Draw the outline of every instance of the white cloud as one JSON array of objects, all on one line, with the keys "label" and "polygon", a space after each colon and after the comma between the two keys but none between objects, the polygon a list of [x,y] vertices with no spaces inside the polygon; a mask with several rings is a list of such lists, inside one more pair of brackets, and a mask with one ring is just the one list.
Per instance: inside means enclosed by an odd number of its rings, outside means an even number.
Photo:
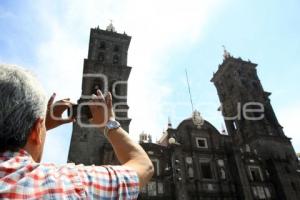
[{"label": "white cloud", "polygon": [[83,62],[88,50],[88,33],[90,27],[95,27],[99,24],[101,28],[105,28],[110,19],[114,19],[114,24],[118,32],[124,31],[133,37],[129,50],[129,65],[133,67],[129,80],[129,95],[128,99],[130,108],[129,115],[132,119],[130,131],[132,136],[137,139],[140,132],[145,131],[154,135],[154,138],[159,136],[167,120],[162,118],[165,111],[162,103],[171,92],[172,88],[162,82],[166,69],[172,66],[165,66],[164,63],[169,51],[175,48],[187,47],[201,38],[201,33],[211,14],[219,8],[220,0],[194,0],[186,1],[166,0],[162,1],[156,0],[149,1],[133,0],[124,1],[94,0],[88,1],[70,0],[63,3],[44,2],[35,5],[38,11],[37,15],[43,22],[50,36],[48,40],[41,44],[37,50],[39,61],[39,69],[38,73],[45,77],[44,82],[49,93],[56,91],[60,97],[70,96],[74,101],[79,98],[81,90],[81,81]]}]

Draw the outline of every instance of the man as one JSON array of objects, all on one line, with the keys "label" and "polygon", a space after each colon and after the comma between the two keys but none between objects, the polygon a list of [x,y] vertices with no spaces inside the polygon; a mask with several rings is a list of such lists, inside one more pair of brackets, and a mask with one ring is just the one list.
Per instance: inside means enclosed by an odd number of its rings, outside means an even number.
[{"label": "man", "polygon": [[[121,165],[119,166],[91,166],[77,165],[70,163],[60,166],[52,164],[40,164],[46,135],[46,131],[66,123],[73,121],[73,119],[62,119],[62,113],[72,104],[67,98],[54,103],[55,93],[50,99],[47,105],[44,93],[38,82],[28,71],[14,66],[0,65],[0,199],[137,199],[139,188],[143,187],[150,179],[153,174],[153,166],[149,158],[142,148],[136,143],[132,141],[114,118],[114,112],[112,108],[112,98],[110,93],[104,97],[99,89],[91,102],[96,102],[96,105],[91,105],[90,109],[93,117],[91,122],[99,126],[99,135],[104,128],[105,135],[112,145],[115,153]],[[59,121],[56,117],[60,117]]]}]

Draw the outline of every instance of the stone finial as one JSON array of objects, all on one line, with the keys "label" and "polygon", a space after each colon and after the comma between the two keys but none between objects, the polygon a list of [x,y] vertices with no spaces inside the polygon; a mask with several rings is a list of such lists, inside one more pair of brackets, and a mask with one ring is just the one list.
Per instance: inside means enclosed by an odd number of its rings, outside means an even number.
[{"label": "stone finial", "polygon": [[199,111],[195,110],[194,110],[192,114],[192,120],[195,126],[196,124],[197,128],[201,128],[203,126],[204,122],[204,120],[201,115]]},{"label": "stone finial", "polygon": [[143,131],[139,136],[139,142],[142,143],[146,142],[147,140],[147,134]]},{"label": "stone finial", "polygon": [[143,131],[139,136],[139,143],[152,143],[152,135],[148,134]]},{"label": "stone finial", "polygon": [[222,45],[224,51],[223,56],[223,58],[224,60],[230,57],[231,57],[230,53],[227,51],[224,45]]},{"label": "stone finial", "polygon": [[116,32],[115,29],[115,28],[112,23],[112,20],[110,20],[110,24],[107,26],[106,31]]}]

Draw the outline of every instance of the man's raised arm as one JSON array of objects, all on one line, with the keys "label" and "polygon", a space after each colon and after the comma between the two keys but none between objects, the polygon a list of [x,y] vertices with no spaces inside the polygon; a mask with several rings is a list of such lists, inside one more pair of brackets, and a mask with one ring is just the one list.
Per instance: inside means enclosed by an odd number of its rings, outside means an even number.
[{"label": "man's raised arm", "polygon": [[[129,137],[127,132],[120,127],[105,130],[106,134],[105,134],[112,145],[115,153],[120,163],[124,166],[129,167],[137,172],[139,179],[139,184],[140,188],[147,184],[151,178],[154,172],[154,168],[152,163],[147,154],[139,144],[135,142]],[[107,94],[105,99],[100,90],[99,89],[93,101],[98,103],[94,105],[90,105],[90,109],[93,116],[92,122],[99,125],[99,128],[103,129],[106,124],[108,120],[114,121],[114,112],[112,106],[112,97],[110,93]],[[102,106],[99,106],[99,102],[103,102]]]}]

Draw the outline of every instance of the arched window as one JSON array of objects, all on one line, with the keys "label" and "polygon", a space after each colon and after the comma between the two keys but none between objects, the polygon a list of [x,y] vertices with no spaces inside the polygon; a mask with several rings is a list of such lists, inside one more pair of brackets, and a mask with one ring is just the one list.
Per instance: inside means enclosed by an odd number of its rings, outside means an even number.
[{"label": "arched window", "polygon": [[119,62],[119,56],[118,55],[114,55],[113,58],[113,64],[118,64]]},{"label": "arched window", "polygon": [[100,79],[102,78],[97,78],[96,80],[95,78],[93,85],[91,89],[92,94],[96,94],[98,89],[99,89],[103,92],[106,92],[103,90],[108,89],[103,87],[105,87],[105,83],[104,80]]},{"label": "arched window", "polygon": [[118,45],[115,45],[114,48],[114,52],[119,52],[120,48]]},{"label": "arched window", "polygon": [[100,42],[99,47],[99,49],[103,49],[102,50],[106,49],[106,45],[105,42],[101,41],[103,42]]}]

